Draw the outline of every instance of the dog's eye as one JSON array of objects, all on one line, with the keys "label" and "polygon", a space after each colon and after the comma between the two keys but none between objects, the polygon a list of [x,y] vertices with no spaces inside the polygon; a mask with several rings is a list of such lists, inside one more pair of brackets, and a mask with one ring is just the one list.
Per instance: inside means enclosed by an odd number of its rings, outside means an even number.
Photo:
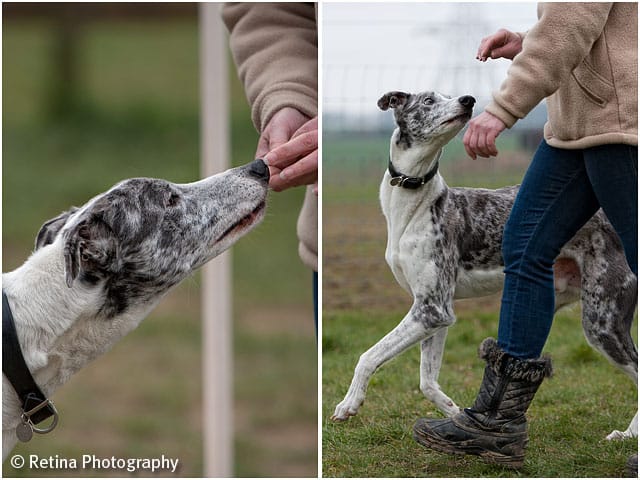
[{"label": "dog's eye", "polygon": [[435,100],[431,97],[425,97],[427,98],[423,99],[423,104],[426,105],[431,105],[435,103]]}]

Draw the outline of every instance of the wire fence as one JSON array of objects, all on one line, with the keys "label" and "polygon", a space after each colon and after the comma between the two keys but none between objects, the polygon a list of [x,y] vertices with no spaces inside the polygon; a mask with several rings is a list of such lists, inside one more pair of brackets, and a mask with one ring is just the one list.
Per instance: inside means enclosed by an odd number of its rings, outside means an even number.
[{"label": "wire fence", "polygon": [[385,91],[400,90],[412,92],[433,90],[452,95],[473,95],[478,101],[478,107],[484,106],[505,77],[510,62],[504,59],[482,62],[475,60],[481,39],[503,27],[516,31],[526,30],[535,20],[535,7],[531,4],[458,4],[328,4],[323,7],[323,112],[331,117],[325,128],[331,131],[355,130],[363,131],[386,125],[377,114],[376,101]]},{"label": "wire fence", "polygon": [[[394,128],[393,114],[378,110],[377,101],[385,92],[396,90],[411,92],[434,90],[453,96],[472,95],[477,99],[476,114],[482,110],[505,77],[509,64],[506,60],[478,62],[475,57],[480,39],[503,26],[515,31],[523,31],[535,21],[535,6],[498,8],[487,4],[450,4],[340,5],[328,4],[324,6],[323,77],[323,269],[323,303],[326,311],[356,309],[395,310],[402,296],[384,261],[386,237],[385,223],[379,208],[377,190],[388,161],[390,136]],[[514,128],[503,133],[498,140],[499,157],[493,159],[473,161],[466,156],[459,134],[445,149],[439,169],[449,185],[494,188],[519,182],[541,137],[546,110],[542,104]]]}]

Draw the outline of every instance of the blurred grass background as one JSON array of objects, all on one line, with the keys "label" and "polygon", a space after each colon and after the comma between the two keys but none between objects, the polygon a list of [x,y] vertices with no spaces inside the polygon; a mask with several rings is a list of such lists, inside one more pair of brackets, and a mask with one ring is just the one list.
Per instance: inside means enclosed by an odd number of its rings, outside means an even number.
[{"label": "blurred grass background", "polygon": [[[160,177],[176,182],[191,182],[199,177],[199,93],[198,28],[195,6],[178,16],[93,19],[75,23],[73,88],[70,97],[60,73],[61,24],[53,18],[11,17],[3,4],[3,38],[2,251],[3,271],[9,271],[24,262],[32,250],[35,236],[43,222],[74,205],[80,205],[124,178],[139,176]],[[317,350],[314,336],[310,272],[298,261],[295,223],[304,191],[298,189],[271,195],[265,223],[233,248],[234,334],[235,476],[298,477],[317,475]],[[53,397],[62,417],[56,432],[17,447],[16,453],[73,458],[87,453],[102,457],[158,457],[162,455],[180,459],[179,476],[201,476],[203,464],[201,442],[201,340],[199,275],[193,276],[171,293],[140,327],[103,356],[79,373]],[[257,140],[243,91],[231,66],[231,104],[232,161],[235,166],[252,160]],[[128,472],[16,470],[3,464],[3,476],[123,476]],[[113,8],[99,4],[90,8]],[[154,9],[158,4],[138,8]]]}]

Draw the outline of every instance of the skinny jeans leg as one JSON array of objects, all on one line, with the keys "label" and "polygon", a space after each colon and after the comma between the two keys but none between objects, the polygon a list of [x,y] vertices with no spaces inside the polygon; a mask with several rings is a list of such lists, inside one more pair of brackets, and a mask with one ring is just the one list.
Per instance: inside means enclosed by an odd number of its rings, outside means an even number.
[{"label": "skinny jeans leg", "polygon": [[504,351],[518,358],[538,358],[550,331],[554,313],[555,297],[553,275],[553,263],[561,249],[602,206],[607,214],[611,213],[612,223],[622,240],[630,267],[637,273],[637,149],[623,145],[606,145],[583,150],[568,150],[551,147],[543,141],[539,147],[525,176],[504,231],[502,250],[505,264],[505,278],[498,332],[498,344]]}]

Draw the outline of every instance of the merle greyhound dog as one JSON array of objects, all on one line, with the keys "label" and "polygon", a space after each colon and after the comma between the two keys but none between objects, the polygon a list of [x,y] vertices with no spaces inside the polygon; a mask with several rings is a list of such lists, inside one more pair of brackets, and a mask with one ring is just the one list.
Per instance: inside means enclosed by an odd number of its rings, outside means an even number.
[{"label": "merle greyhound dog", "polygon": [[[360,357],[352,382],[344,399],[336,406],[332,420],[344,421],[357,413],[364,400],[369,379],[379,367],[416,343],[421,341],[420,389],[445,415],[452,416],[460,409],[441,389],[437,382],[448,328],[455,322],[453,303],[455,299],[478,297],[501,291],[503,281],[503,264],[501,249],[503,229],[518,190],[518,186],[492,190],[469,188],[449,188],[438,171],[438,161],[443,148],[464,126],[471,116],[475,100],[471,95],[453,98],[433,92],[413,94],[395,91],[385,94],[377,103],[381,110],[393,109],[397,126],[391,138],[389,167],[383,178],[380,189],[382,210],[387,222],[388,237],[385,258],[399,284],[414,297],[413,305],[401,322],[389,333]],[[556,310],[581,299],[583,329],[588,343],[637,383],[637,351],[630,334],[637,298],[637,278],[629,269],[620,241],[603,212],[599,211],[562,250],[554,265]],[[626,431],[612,431],[608,439],[637,436],[637,413]]]},{"label": "merle greyhound dog", "polygon": [[[175,184],[159,179],[139,178],[123,181],[79,208],[74,208],[45,223],[37,235],[35,251],[23,265],[2,277],[4,299],[9,311],[3,310],[3,458],[10,452],[18,438],[27,442],[34,431],[44,433],[47,429],[38,430],[36,416],[47,408],[57,418],[57,413],[49,400],[39,401],[28,408],[22,391],[23,377],[32,375],[33,388],[48,397],[86,364],[109,349],[122,337],[135,328],[169,290],[199,267],[228,248],[263,219],[270,172],[261,159],[246,166],[236,168],[191,184]],[[6,336],[10,336],[15,331],[16,355],[6,357]],[[20,363],[27,366],[28,372],[16,372]],[[5,330],[8,316],[15,325]]]}]

